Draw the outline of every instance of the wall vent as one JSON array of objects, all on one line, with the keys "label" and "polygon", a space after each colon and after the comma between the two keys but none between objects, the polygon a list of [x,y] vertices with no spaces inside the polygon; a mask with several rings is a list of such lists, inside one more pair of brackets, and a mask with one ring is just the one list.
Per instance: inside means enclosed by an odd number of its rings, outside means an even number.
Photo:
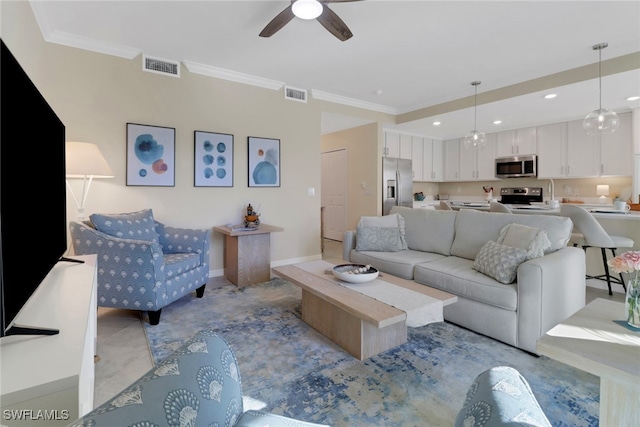
[{"label": "wall vent", "polygon": [[144,71],[167,75],[179,78],[180,76],[180,63],[175,61],[171,61],[147,56],[143,54],[143,69]]},{"label": "wall vent", "polygon": [[285,86],[285,99],[287,99],[306,103],[307,101],[307,91],[305,90],[291,87]]}]

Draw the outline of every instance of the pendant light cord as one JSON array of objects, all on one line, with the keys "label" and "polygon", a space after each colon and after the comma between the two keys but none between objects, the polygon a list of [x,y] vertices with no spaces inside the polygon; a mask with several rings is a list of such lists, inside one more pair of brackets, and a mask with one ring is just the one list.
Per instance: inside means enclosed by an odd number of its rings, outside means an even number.
[{"label": "pendant light cord", "polygon": [[601,65],[602,61],[601,59],[602,51],[602,47],[598,48],[599,54],[599,110],[602,110],[602,80]]}]

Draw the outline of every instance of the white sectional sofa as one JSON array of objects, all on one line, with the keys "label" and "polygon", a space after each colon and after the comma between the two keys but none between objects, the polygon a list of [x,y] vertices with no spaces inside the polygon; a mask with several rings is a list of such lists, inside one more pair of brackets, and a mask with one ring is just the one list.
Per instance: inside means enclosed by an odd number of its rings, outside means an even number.
[{"label": "white sectional sofa", "polygon": [[[469,209],[457,211],[443,211],[394,207],[390,214],[401,216],[398,231],[406,242],[404,247],[396,246],[388,252],[382,247],[357,249],[357,235],[370,238],[361,228],[344,233],[343,258],[354,263],[370,264],[382,271],[457,295],[458,302],[444,307],[444,318],[448,321],[535,354],[536,340],[557,324],[585,306],[585,254],[581,249],[566,246],[570,238],[573,225],[569,218],[549,215],[525,215],[483,212]],[[509,266],[516,277],[512,283],[501,275]],[[374,217],[368,217],[369,225],[388,226],[388,219],[381,217],[382,222],[376,225]],[[526,234],[530,231],[535,232],[537,246],[533,248]],[[543,249],[538,244],[545,235],[547,240]],[[386,240],[391,240],[387,233],[383,233]],[[493,264],[488,270],[486,262]],[[538,255],[532,258],[532,254],[537,251]]]}]

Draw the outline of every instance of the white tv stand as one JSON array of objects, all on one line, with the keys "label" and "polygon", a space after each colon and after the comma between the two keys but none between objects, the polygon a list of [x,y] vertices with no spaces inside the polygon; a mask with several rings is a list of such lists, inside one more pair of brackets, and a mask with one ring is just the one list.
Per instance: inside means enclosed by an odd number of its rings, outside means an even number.
[{"label": "white tv stand", "polygon": [[65,426],[93,409],[94,381],[94,358],[96,347],[97,317],[96,276],[96,255],[73,256],[85,263],[58,262],[25,305],[17,317],[15,323],[26,326],[59,329],[59,334],[50,336],[24,335],[7,336],[0,339],[0,424],[10,426]]}]

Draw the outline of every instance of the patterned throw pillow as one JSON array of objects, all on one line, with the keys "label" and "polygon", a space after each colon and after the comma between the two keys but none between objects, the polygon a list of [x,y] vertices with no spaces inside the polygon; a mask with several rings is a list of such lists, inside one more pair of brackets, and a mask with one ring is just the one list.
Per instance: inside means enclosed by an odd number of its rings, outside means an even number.
[{"label": "patterned throw pillow", "polygon": [[358,223],[356,233],[356,251],[371,251],[394,252],[408,249],[405,236],[405,220],[401,215],[396,214],[379,217],[362,217]]},{"label": "patterned throw pillow", "polygon": [[96,229],[108,235],[120,238],[149,241],[159,244],[159,236],[156,230],[156,226],[151,208],[136,212],[117,214],[92,214],[90,217],[92,223]]},{"label": "patterned throw pillow", "polygon": [[488,241],[481,249],[474,261],[473,268],[478,271],[489,276],[502,283],[507,284],[513,283],[517,276],[517,270],[520,264],[527,260],[527,250],[508,246],[492,241]]},{"label": "patterned throw pillow", "polygon": [[502,230],[496,242],[508,246],[520,248],[527,250],[527,260],[544,256],[544,251],[551,247],[551,243],[545,230],[515,223],[506,225]]}]

